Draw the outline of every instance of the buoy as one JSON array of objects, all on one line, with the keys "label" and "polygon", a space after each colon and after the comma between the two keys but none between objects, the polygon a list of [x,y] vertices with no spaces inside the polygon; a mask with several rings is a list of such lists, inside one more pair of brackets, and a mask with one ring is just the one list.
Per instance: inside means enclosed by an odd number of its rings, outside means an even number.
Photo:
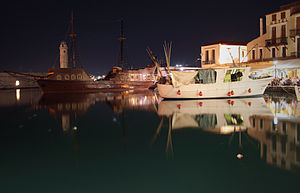
[{"label": "buoy", "polygon": [[182,105],[180,104],[177,105],[178,109],[181,109]]},{"label": "buoy", "polygon": [[181,93],[179,89],[177,92],[177,95],[181,95]]},{"label": "buoy", "polygon": [[230,91],[232,92],[229,94],[234,95],[234,91]]},{"label": "buoy", "polygon": [[252,103],[250,102],[248,102],[248,106],[251,106]]},{"label": "buoy", "polygon": [[201,91],[200,90],[199,96],[202,96],[203,95]]},{"label": "buoy", "polygon": [[203,102],[199,102],[199,105],[202,106],[203,104]]},{"label": "buoy", "polygon": [[244,158],[243,157],[243,155],[241,154],[237,154],[237,158],[240,159]]},{"label": "buoy", "polygon": [[231,92],[229,92],[228,91],[227,96],[231,96]]},{"label": "buoy", "polygon": [[251,93],[252,92],[250,88],[248,89],[248,93]]}]

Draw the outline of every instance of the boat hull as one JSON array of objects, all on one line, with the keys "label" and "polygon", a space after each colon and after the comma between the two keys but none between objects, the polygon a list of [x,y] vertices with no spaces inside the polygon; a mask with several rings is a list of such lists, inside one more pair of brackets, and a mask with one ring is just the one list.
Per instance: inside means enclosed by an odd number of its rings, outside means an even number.
[{"label": "boat hull", "polygon": [[152,81],[142,81],[144,82],[138,81],[123,82],[119,81],[107,81],[101,80],[97,81],[89,80],[91,81],[81,80],[83,81],[77,80],[55,80],[39,79],[41,80],[37,80],[37,82],[44,93],[63,93],[70,92],[74,93],[79,92],[96,92],[101,91],[105,92],[110,91],[118,91],[136,89],[147,89],[155,83]]},{"label": "boat hull", "polygon": [[222,83],[202,84],[196,84],[182,85],[176,88],[172,85],[166,84],[157,84],[158,91],[160,96],[167,99],[196,99],[219,98],[224,98],[245,97],[249,97],[263,95],[266,88],[269,83],[273,78],[267,78],[263,79],[250,80],[246,81]]}]

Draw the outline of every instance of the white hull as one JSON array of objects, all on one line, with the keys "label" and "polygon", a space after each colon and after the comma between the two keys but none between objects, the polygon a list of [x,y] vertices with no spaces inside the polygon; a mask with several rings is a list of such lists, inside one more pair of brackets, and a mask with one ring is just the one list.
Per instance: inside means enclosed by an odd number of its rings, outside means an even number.
[{"label": "white hull", "polygon": [[194,84],[182,85],[178,87],[173,87],[173,85],[167,84],[157,84],[158,91],[161,97],[165,98],[174,99],[194,99],[217,98],[222,98],[245,97],[249,97],[254,96],[263,95],[265,90],[267,86],[273,78],[255,79],[251,79],[246,77],[241,81],[233,82],[229,82],[217,81],[216,83],[204,84]]}]

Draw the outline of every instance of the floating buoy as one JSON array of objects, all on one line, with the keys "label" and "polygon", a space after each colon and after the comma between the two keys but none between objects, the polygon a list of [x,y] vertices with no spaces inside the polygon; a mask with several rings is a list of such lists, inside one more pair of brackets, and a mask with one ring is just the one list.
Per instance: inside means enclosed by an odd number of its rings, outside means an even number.
[{"label": "floating buoy", "polygon": [[234,91],[231,91],[230,94],[233,95],[234,95]]},{"label": "floating buoy", "polygon": [[250,88],[248,89],[248,93],[251,93],[252,92]]},{"label": "floating buoy", "polygon": [[202,106],[203,104],[203,102],[199,102],[199,105]]},{"label": "floating buoy", "polygon": [[237,156],[235,156],[239,159],[242,159],[243,157],[243,155],[241,154],[237,154]]},{"label": "floating buoy", "polygon": [[182,105],[180,104],[177,105],[178,109],[181,109]]},{"label": "floating buoy", "polygon": [[228,91],[227,96],[231,96],[231,92],[229,92]]},{"label": "floating buoy", "polygon": [[251,106],[252,103],[250,102],[248,102],[248,106]]},{"label": "floating buoy", "polygon": [[203,95],[201,91],[200,90],[199,96],[202,96]]},{"label": "floating buoy", "polygon": [[177,95],[181,95],[181,93],[179,89],[177,92]]}]

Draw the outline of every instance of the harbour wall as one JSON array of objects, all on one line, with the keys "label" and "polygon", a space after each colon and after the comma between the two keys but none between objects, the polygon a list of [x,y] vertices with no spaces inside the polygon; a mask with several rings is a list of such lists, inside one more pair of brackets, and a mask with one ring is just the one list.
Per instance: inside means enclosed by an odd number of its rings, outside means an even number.
[{"label": "harbour wall", "polygon": [[[48,74],[46,73],[23,73],[28,75],[17,74],[11,73],[1,72],[0,75],[0,89],[9,89],[28,88],[38,88],[38,85],[36,81],[33,76],[45,76]],[[15,83],[18,81],[18,84]]]}]

